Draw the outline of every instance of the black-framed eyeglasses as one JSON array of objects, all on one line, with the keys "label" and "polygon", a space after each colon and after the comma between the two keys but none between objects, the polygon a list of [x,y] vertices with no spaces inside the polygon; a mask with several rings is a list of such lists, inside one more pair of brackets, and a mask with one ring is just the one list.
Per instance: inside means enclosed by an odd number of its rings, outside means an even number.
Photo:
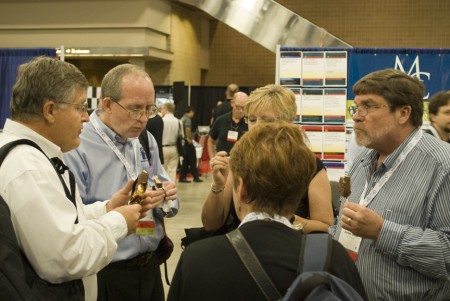
[{"label": "black-framed eyeglasses", "polygon": [[71,105],[75,106],[77,111],[78,111],[82,114],[87,113],[89,108],[87,103],[82,104],[67,102],[58,102],[61,104]]},{"label": "black-framed eyeglasses", "polygon": [[110,97],[113,101],[113,102],[117,104],[127,112],[131,119],[138,120],[145,114],[147,118],[152,118],[156,115],[158,111],[158,107],[156,105],[152,105],[148,106],[143,109],[138,109],[130,110],[126,108],[117,101],[114,99]]},{"label": "black-framed eyeglasses", "polygon": [[357,112],[359,116],[363,117],[369,114],[369,112],[375,110],[379,109],[383,107],[387,107],[387,105],[380,105],[382,106],[374,105],[363,105],[359,106],[357,105],[353,105],[355,106],[350,106],[348,109],[348,111],[351,117],[353,117]]}]

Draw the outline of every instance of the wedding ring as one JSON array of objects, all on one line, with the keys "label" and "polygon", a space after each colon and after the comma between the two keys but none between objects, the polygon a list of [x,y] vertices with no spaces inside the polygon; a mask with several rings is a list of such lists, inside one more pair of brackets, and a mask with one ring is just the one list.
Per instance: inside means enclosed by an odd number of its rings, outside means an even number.
[{"label": "wedding ring", "polygon": [[347,223],[349,226],[352,219],[351,218],[347,218]]}]

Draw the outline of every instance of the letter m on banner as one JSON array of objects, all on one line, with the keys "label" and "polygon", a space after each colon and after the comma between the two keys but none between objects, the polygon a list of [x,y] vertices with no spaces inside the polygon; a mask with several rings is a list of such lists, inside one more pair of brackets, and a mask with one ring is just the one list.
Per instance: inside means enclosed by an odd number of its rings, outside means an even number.
[{"label": "letter m on banner", "polygon": [[[395,65],[394,69],[407,73],[409,76],[416,77],[420,80],[423,81],[421,77],[421,75],[425,76],[427,80],[430,80],[430,73],[420,71],[419,56],[416,57],[408,72],[405,72],[404,66],[403,65],[398,55],[396,56]],[[424,99],[428,99],[429,97],[429,92],[425,95]]]}]

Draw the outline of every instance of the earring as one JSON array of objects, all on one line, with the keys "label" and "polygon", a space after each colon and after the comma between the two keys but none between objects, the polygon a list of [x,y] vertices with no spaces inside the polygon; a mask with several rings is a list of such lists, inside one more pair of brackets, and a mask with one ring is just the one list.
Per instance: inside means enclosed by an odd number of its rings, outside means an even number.
[{"label": "earring", "polygon": [[239,200],[238,207],[238,212],[241,212],[241,203]]}]

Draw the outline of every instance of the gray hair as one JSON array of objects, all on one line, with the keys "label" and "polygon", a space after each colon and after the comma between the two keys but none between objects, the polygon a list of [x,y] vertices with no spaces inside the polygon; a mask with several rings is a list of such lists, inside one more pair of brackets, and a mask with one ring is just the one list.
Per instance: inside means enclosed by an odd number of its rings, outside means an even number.
[{"label": "gray hair", "polygon": [[19,66],[16,83],[13,87],[12,97],[10,102],[11,118],[14,120],[28,121],[33,118],[41,116],[43,107],[46,101],[52,100],[56,103],[68,102],[74,97],[75,93],[81,89],[87,89],[88,82],[83,74],[73,65],[69,63],[48,57],[41,56]]},{"label": "gray hair", "polygon": [[107,73],[104,77],[102,81],[101,87],[102,99],[106,97],[111,97],[115,101],[119,101],[122,96],[122,89],[121,82],[124,77],[129,74],[138,74],[142,76],[150,79],[150,76],[144,70],[139,67],[135,65],[129,64],[122,64],[113,68],[109,71]]}]

